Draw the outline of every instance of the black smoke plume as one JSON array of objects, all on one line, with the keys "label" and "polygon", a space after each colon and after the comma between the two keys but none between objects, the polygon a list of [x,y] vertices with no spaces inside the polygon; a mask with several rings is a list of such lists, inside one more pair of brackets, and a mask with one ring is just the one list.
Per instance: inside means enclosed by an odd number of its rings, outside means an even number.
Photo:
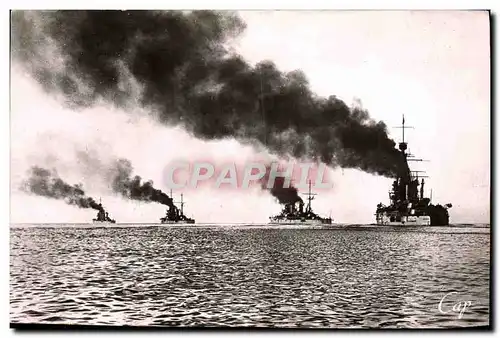
[{"label": "black smoke plume", "polygon": [[136,200],[140,201],[161,203],[170,207],[175,207],[172,198],[160,190],[153,187],[153,182],[149,181],[142,183],[141,181],[141,177],[136,175],[132,177],[133,168],[129,160],[123,159],[118,159],[115,167],[112,171],[112,188],[114,192],[128,199]]},{"label": "black smoke plume", "polygon": [[303,200],[301,198],[298,194],[298,191],[291,183],[289,187],[284,187],[285,178],[281,177],[277,177],[274,182],[274,186],[270,189],[270,193],[276,198],[277,198],[280,204],[284,204],[295,203]]},{"label": "black smoke plume", "polygon": [[265,146],[271,153],[322,162],[331,166],[360,169],[367,172],[390,176],[405,168],[405,161],[387,134],[386,125],[370,118],[368,112],[359,107],[351,108],[335,96],[319,97],[310,90],[307,79],[301,71],[281,72],[272,62],[264,61],[252,66],[228,47],[231,38],[236,38],[246,26],[238,16],[230,12],[190,11],[42,11],[33,12],[14,11],[12,15],[12,49],[13,59],[24,66],[47,91],[62,95],[69,105],[86,107],[107,102],[126,109],[132,83],[141,87],[139,105],[149,108],[158,113],[159,120],[166,125],[180,125],[197,137],[210,140],[231,137],[246,143]]},{"label": "black smoke plume", "polygon": [[271,188],[267,188],[269,183],[270,177],[271,166],[266,166],[266,173],[260,181],[262,189],[268,190],[271,194],[273,196],[277,199],[280,204],[287,204],[299,202],[302,202],[302,200],[298,193],[298,191],[290,181],[289,187],[285,187],[285,178],[280,176],[275,177],[274,181],[271,185]]},{"label": "black smoke plume", "polygon": [[21,189],[26,192],[29,193],[54,199],[63,200],[68,204],[77,206],[81,208],[91,208],[97,210],[104,211],[102,205],[97,203],[93,198],[86,196],[82,186],[78,184],[74,185],[70,185],[62,180],[58,175],[56,171],[51,171],[34,165],[29,172],[29,178],[23,182]]}]

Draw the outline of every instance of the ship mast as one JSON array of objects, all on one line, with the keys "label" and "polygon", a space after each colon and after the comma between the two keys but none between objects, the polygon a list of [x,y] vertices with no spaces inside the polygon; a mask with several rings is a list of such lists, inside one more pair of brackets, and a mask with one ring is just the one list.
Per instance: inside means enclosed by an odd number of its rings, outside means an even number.
[{"label": "ship mast", "polygon": [[308,212],[312,211],[311,202],[314,198],[313,196],[317,194],[316,193],[312,193],[311,190],[311,180],[308,181],[309,187],[309,192],[304,194],[308,196],[308,204],[307,208]]},{"label": "ship mast", "polygon": [[[423,198],[423,192],[424,182],[423,178],[427,178],[429,176],[418,174],[421,173],[425,173],[425,171],[410,170],[409,166],[407,171],[399,180],[398,186],[400,200],[412,199],[411,198],[418,200]],[[406,153],[408,144],[405,141],[405,129],[414,129],[414,127],[408,126],[405,125],[405,119],[403,113],[402,125],[394,128],[402,128],[402,142],[399,143],[399,148],[405,159],[407,166],[409,161],[417,161],[421,162],[427,160],[416,158],[411,152]],[[418,185],[422,186],[418,192]],[[423,180],[419,183],[419,178]]]},{"label": "ship mast", "polygon": [[181,209],[181,215],[183,215],[183,204],[184,206],[185,202],[183,202],[183,195],[181,192],[181,203],[180,201]]},{"label": "ship mast", "polygon": [[405,126],[405,120],[404,115],[403,113],[402,124],[401,126],[394,127],[397,128],[401,128],[402,130],[402,142],[399,143],[399,148],[405,156],[406,158],[407,154],[405,152],[407,148],[407,144],[405,141],[405,129],[414,129],[414,127],[409,126]]},{"label": "ship mast", "polygon": [[169,207],[167,211],[167,215],[170,210],[176,211],[175,210],[175,205],[176,201],[175,203],[173,196],[173,192],[171,188],[170,190],[170,197],[172,201],[172,205],[174,206],[173,210],[169,205]]}]

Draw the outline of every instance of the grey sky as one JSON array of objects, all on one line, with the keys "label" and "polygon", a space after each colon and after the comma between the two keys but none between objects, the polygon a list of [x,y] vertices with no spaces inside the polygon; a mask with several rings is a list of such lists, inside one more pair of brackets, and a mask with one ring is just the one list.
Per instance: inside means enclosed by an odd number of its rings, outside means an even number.
[{"label": "grey sky", "polygon": [[[408,132],[407,137],[411,152],[430,161],[413,166],[428,173],[427,196],[433,188],[433,202],[452,203],[451,222],[489,222],[490,150],[490,102],[489,19],[486,12],[241,12],[249,27],[234,46],[249,62],[271,59],[283,70],[303,69],[313,89],[320,95],[337,95],[349,104],[358,97],[373,118],[385,121],[388,126],[399,126],[403,112],[408,124],[417,128]],[[254,150],[231,141],[214,142],[209,144],[191,138],[182,131],[167,129],[144,117],[132,117],[109,107],[94,108],[92,112],[73,112],[63,108],[52,98],[46,96],[37,85],[16,68],[12,71],[12,171],[15,184],[30,163],[41,162],[54,164],[67,181],[88,183],[86,189],[92,196],[103,196],[110,212],[118,221],[156,222],[164,211],[161,206],[136,204],[112,197],[83,170],[74,155],[74,148],[93,147],[99,158],[122,156],[130,158],[138,174],[155,182],[161,189],[163,168],[171,159],[212,157],[217,161],[244,160],[255,156]],[[314,206],[321,215],[331,213],[336,222],[372,223],[377,202],[387,202],[390,180],[353,170],[336,170],[332,173],[335,188],[318,196]],[[260,191],[220,191],[202,189],[185,193],[187,213],[201,222],[264,222],[281,208],[270,196]],[[68,219],[85,222],[95,215],[89,210],[76,210],[61,203],[15,193],[12,200],[12,221],[64,222]],[[392,135],[398,142],[400,136],[397,129],[392,129]],[[33,211],[26,216],[26,202]],[[174,146],[181,141],[184,147]]]}]

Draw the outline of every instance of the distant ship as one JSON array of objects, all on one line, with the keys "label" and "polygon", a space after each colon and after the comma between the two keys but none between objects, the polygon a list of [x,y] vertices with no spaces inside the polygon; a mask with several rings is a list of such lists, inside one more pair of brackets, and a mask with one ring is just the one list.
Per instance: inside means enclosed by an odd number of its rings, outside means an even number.
[{"label": "distant ship", "polygon": [[108,212],[105,211],[101,203],[101,201],[98,206],[99,206],[99,210],[97,214],[96,218],[93,219],[93,223],[95,224],[99,224],[103,225],[108,224],[115,224],[116,222],[115,220],[110,218]]},{"label": "distant ship", "polygon": [[185,203],[184,201],[183,203],[183,194],[181,194],[180,210],[174,205],[170,206],[166,213],[165,217],[160,218],[161,225],[162,224],[194,224],[195,220],[184,215],[183,211],[183,207]]},{"label": "distant ship", "polygon": [[332,224],[332,217],[323,218],[313,212],[311,205],[311,201],[315,198],[312,196],[317,194],[311,193],[311,183],[309,180],[309,191],[306,195],[308,196],[308,203],[304,211],[304,202],[300,199],[299,201],[285,204],[281,213],[275,216],[271,216],[269,224],[288,225],[319,225]]},{"label": "distant ship", "polygon": [[[418,176],[419,171],[411,171],[408,165],[408,161],[422,161],[422,159],[416,159],[411,155],[406,153],[407,148],[407,144],[404,139],[404,129],[409,127],[405,127],[404,114],[401,128],[403,132],[402,142],[399,143],[399,149],[404,157],[406,168],[403,172],[399,173],[392,185],[392,189],[389,193],[390,201],[390,205],[386,206],[381,203],[377,204],[376,215],[376,225],[382,225],[405,226],[422,226],[426,225],[441,226],[449,225],[449,216],[448,209],[452,207],[452,203],[444,206],[431,204],[432,192],[431,193],[431,198],[424,197],[424,178],[429,176]],[[417,190],[420,184],[420,191]],[[419,178],[421,178],[421,182],[419,184]]]}]

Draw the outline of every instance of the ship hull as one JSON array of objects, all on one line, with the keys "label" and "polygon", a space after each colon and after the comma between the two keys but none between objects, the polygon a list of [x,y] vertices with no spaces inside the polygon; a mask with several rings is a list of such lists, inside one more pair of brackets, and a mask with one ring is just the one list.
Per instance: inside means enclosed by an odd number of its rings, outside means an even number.
[{"label": "ship hull", "polygon": [[304,226],[311,225],[325,225],[332,224],[332,222],[327,220],[273,220],[269,222],[269,224],[274,225],[306,225]]},{"label": "ship hull", "polygon": [[376,225],[400,226],[404,227],[409,226],[427,226],[431,225],[431,217],[426,215],[427,216],[402,216],[394,218],[387,215],[381,214],[377,214],[376,221]]},{"label": "ship hull", "polygon": [[103,226],[108,225],[112,225],[117,223],[115,222],[103,221],[99,221],[93,220],[93,224],[97,225],[101,225]]},{"label": "ship hull", "polygon": [[161,221],[160,225],[161,224],[195,224],[195,221]]}]

